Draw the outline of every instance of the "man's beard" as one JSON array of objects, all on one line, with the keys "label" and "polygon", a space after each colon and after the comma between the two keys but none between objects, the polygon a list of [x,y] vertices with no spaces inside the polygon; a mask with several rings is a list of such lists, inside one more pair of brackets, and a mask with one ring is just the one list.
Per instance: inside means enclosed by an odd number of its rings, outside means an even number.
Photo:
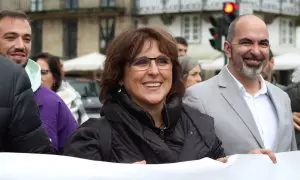
[{"label": "man's beard", "polygon": [[21,65],[25,68],[28,62],[29,58],[26,59],[25,63],[22,64],[22,60],[15,60],[11,58],[7,55],[2,55],[8,58],[10,60],[17,64]]},{"label": "man's beard", "polygon": [[9,51],[6,56],[11,60],[15,62],[17,64],[21,65],[25,68],[28,62],[28,57],[25,58],[25,63],[23,58],[21,59],[17,58],[19,59],[15,58],[15,60],[12,55],[11,59],[8,55],[8,54],[21,53],[23,53],[26,57],[26,53],[25,49],[21,48],[16,48],[12,51]]},{"label": "man's beard", "polygon": [[245,62],[243,60],[242,65],[243,65],[240,71],[243,75],[250,79],[256,79],[261,73],[263,69],[265,62],[264,64],[264,60],[258,67],[251,67],[247,66]]},{"label": "man's beard", "polygon": [[[261,58],[256,57],[252,56],[253,57],[248,57],[249,59],[258,60],[262,62],[257,66],[253,66],[251,67],[247,65],[244,59],[246,57],[241,57],[240,62],[241,60],[242,66],[238,71],[240,72],[246,77],[250,79],[257,79],[262,72],[264,67],[266,63],[266,60],[264,60]],[[237,66],[237,63],[234,63],[234,61],[232,61],[234,66]],[[232,56],[233,58],[233,54],[231,54]]]},{"label": "man's beard", "polygon": [[21,65],[25,68],[28,62],[28,57],[24,64]]}]

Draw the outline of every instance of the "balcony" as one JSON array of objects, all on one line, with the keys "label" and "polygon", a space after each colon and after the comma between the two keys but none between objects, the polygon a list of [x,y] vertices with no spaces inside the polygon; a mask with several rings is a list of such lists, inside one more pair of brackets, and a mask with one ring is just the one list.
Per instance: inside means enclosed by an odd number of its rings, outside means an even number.
[{"label": "balcony", "polygon": [[[183,12],[187,13],[192,12],[208,12],[221,11],[223,2],[227,1],[231,1],[235,2],[235,0],[150,0],[138,0],[136,10],[137,8],[137,15],[147,15],[167,13],[176,13],[178,14]],[[300,16],[300,0],[289,1],[285,0],[242,0],[242,3],[255,12],[270,13],[294,16]]]},{"label": "balcony", "polygon": [[203,4],[201,0],[151,0],[153,1],[145,0],[139,0],[139,3],[137,3],[137,9],[138,9],[137,13],[138,15],[155,14],[167,13],[171,13],[188,12],[201,11],[203,7]]},{"label": "balcony", "polygon": [[97,8],[86,8],[66,9],[62,9],[43,11],[31,11],[27,12],[31,19],[36,19],[34,20],[43,19],[54,19],[69,18],[88,17],[113,17],[118,16],[124,14],[125,10],[122,8],[104,8],[101,7]]},{"label": "balcony", "polygon": [[72,0],[12,0],[8,1],[4,0],[0,0],[0,5],[5,5],[5,9],[18,10],[22,10],[26,12],[30,18],[34,20],[43,19],[58,19],[65,18],[88,17],[114,17],[124,15],[126,7],[121,7],[115,2],[124,1],[120,0],[113,1],[116,3],[108,3],[112,0],[102,0],[101,2],[108,2],[106,3],[102,3],[98,0],[94,0],[93,4],[82,4],[90,1]]},{"label": "balcony", "polygon": [[261,11],[269,13],[279,14],[280,12],[281,6],[280,8],[281,4],[279,1],[280,0],[264,0],[266,1],[262,1],[261,7]]},{"label": "balcony", "polygon": [[281,8],[282,14],[288,15],[297,16],[299,15],[300,3],[299,5],[288,3],[282,3],[282,7]]}]

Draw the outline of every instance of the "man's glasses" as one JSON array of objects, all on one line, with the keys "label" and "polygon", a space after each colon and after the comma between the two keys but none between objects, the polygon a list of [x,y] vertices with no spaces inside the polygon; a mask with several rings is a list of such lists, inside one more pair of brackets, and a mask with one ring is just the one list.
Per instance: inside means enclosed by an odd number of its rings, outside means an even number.
[{"label": "man's glasses", "polygon": [[136,58],[133,62],[132,65],[136,70],[143,71],[149,69],[150,65],[152,60],[154,60],[158,69],[163,70],[170,69],[172,66],[170,58],[169,58],[165,56],[159,56],[155,58],[151,58],[143,56],[143,57]]},{"label": "man's glasses", "polygon": [[52,71],[49,70],[41,70],[41,75],[46,75]]}]

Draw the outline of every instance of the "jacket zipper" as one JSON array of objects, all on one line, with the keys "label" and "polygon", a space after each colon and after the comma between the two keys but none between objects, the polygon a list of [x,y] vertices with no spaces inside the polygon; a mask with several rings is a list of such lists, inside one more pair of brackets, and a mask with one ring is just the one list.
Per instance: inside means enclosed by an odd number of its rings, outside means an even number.
[{"label": "jacket zipper", "polygon": [[165,131],[166,127],[162,128],[160,128],[160,134],[159,132],[160,138],[164,139]]}]

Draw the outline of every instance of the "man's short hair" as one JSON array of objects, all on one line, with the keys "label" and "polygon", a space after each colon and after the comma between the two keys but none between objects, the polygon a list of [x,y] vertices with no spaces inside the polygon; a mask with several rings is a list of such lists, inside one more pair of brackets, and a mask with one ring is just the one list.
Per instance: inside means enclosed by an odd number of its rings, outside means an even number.
[{"label": "man's short hair", "polygon": [[[228,28],[226,40],[230,42],[233,40],[235,34],[236,26],[237,22],[242,18],[246,16],[252,15],[250,14],[242,14],[244,15],[240,15],[232,21]],[[260,18],[257,16],[256,16],[256,17]]]},{"label": "man's short hair", "polygon": [[177,43],[177,44],[181,44],[187,46],[188,46],[187,40],[185,38],[181,37],[177,36],[179,37],[175,37],[175,39]]},{"label": "man's short hair", "polygon": [[236,22],[237,24],[238,20],[244,15],[242,15],[238,17],[232,21],[228,28],[226,40],[230,42],[231,41],[232,41],[235,34]]},{"label": "man's short hair", "polygon": [[0,12],[0,20],[1,20],[6,17],[15,18],[19,18],[24,19],[30,21],[29,17],[27,16],[25,12],[21,11],[20,11],[5,10],[1,11]]}]

